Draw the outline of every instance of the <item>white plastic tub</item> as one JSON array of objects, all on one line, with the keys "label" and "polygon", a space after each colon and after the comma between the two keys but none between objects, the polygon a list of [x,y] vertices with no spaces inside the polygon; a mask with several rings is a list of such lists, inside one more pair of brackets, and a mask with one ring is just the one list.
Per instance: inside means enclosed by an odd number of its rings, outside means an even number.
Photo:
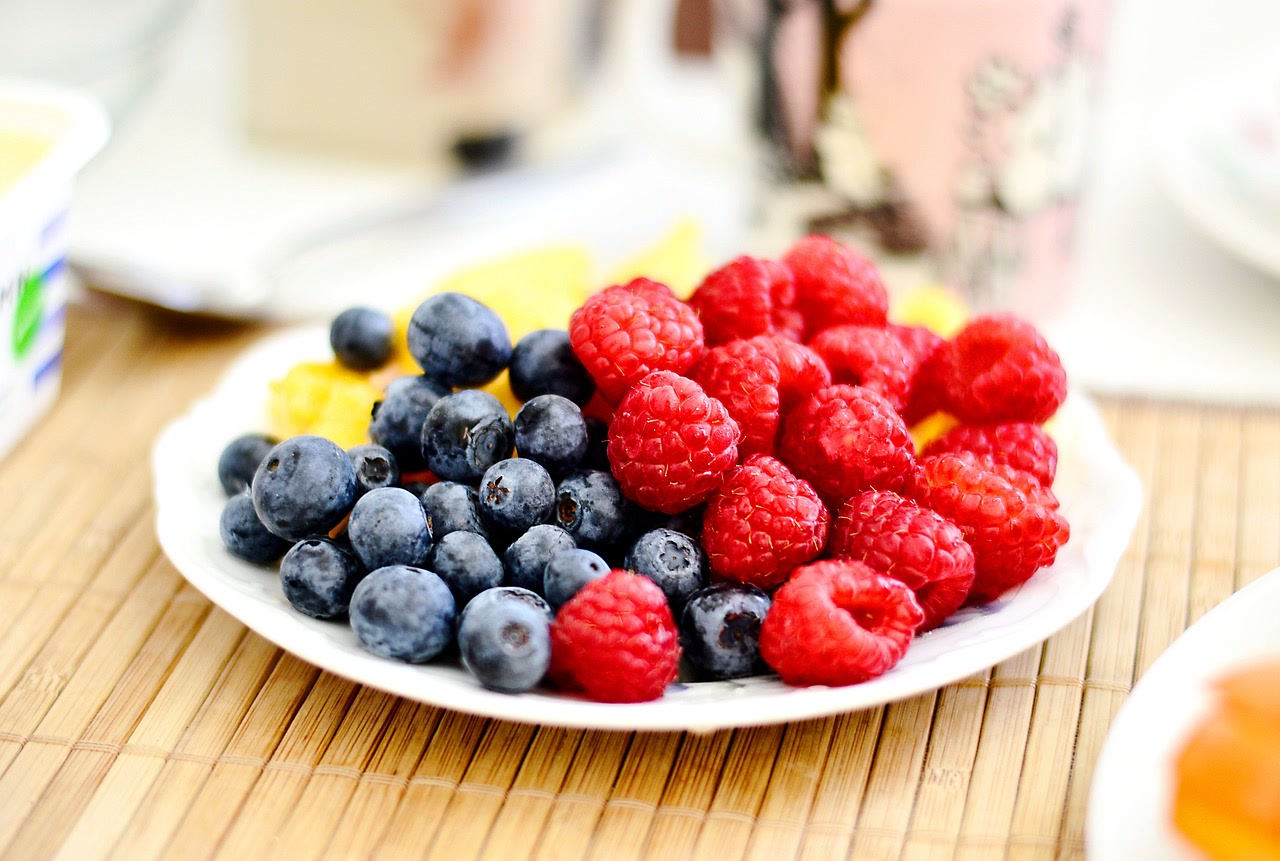
[{"label": "white plastic tub", "polygon": [[64,88],[0,79],[0,454],[1,458],[53,403],[60,385],[68,285],[67,262],[67,219],[74,176],[108,139],[109,123],[102,107],[88,96]]}]

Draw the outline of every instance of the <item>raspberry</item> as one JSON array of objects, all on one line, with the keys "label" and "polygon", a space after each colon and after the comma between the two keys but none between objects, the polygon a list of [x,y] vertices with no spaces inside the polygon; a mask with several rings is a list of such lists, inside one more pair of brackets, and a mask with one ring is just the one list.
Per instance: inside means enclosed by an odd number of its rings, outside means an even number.
[{"label": "raspberry", "polygon": [[945,343],[945,339],[926,326],[890,324],[885,329],[896,338],[905,350],[910,374],[910,381],[907,398],[902,410],[904,417],[910,427],[937,410],[941,401],[939,386],[930,385],[932,375],[927,369],[932,358]]},{"label": "raspberry", "polygon": [[905,494],[959,526],[975,557],[975,577],[966,604],[979,604],[988,602],[1026,581],[1040,569],[1053,563],[1059,548],[1069,539],[1069,526],[1057,510],[1030,496],[1004,477],[978,464],[974,454],[942,453],[921,458]]},{"label": "raspberry", "polygon": [[779,371],[776,361],[766,355],[752,339],[734,341],[707,349],[689,375],[709,395],[721,401],[743,432],[738,451],[743,456],[757,452],[773,454],[780,417]]},{"label": "raspberry", "polygon": [[612,285],[603,292],[617,291],[643,295],[661,300],[676,298],[674,292],[665,284],[643,277],[637,277],[624,284]]},{"label": "raspberry", "polygon": [[1034,474],[1006,463],[997,462],[991,453],[977,454],[970,452],[961,451],[953,453],[974,465],[1000,476],[1023,492],[1030,500],[1055,511],[1060,508],[1060,503],[1052,489],[1042,484]]},{"label": "raspberry", "polygon": [[864,386],[884,396],[900,412],[906,404],[913,370],[909,362],[907,353],[898,337],[882,327],[845,325],[826,328],[809,341],[809,346],[823,359],[831,373],[833,382]]},{"label": "raspberry", "polygon": [[774,359],[779,368],[779,392],[782,411],[786,411],[818,390],[832,384],[831,374],[824,361],[813,349],[787,337],[775,335],[771,336],[756,336],[750,340],[763,353]]},{"label": "raspberry", "polygon": [[895,337],[905,350],[909,364],[913,373],[939,348],[945,343],[945,339],[926,326],[914,325],[889,324],[885,330]]},{"label": "raspberry", "polygon": [[1060,507],[1060,503],[1051,488],[1041,483],[1038,477],[1030,472],[1007,463],[998,462],[991,452],[977,454],[971,451],[958,450],[953,452],[941,452],[955,455],[960,458],[967,464],[998,475],[1020,490],[1031,500],[1045,507],[1057,511]]},{"label": "raspberry", "polygon": [[736,339],[781,332],[797,338],[802,334],[803,322],[794,308],[795,294],[794,278],[790,270],[779,262],[742,256],[708,275],[689,298],[689,304],[697,313],[704,327],[706,342],[710,345],[721,344]]},{"label": "raspberry", "polygon": [[812,560],[821,552],[826,542],[829,522],[828,510],[808,483],[794,476],[780,460],[758,453],[749,457],[726,477],[724,484],[711,496],[704,515],[702,538],[713,576],[769,590],[787,579],[794,568]]},{"label": "raspberry", "polygon": [[1057,354],[1031,324],[1010,314],[993,314],[974,318],[940,350],[945,409],[965,424],[1023,422],[1042,423],[1054,414],[1065,398],[1067,388],[1066,375]]},{"label": "raspberry", "polygon": [[913,426],[935,414],[945,409],[947,381],[947,358],[949,354],[945,341],[923,359],[912,375],[910,391],[902,415],[909,426]]},{"label": "raspberry", "polygon": [[603,397],[610,403],[617,404],[629,388],[650,372],[662,370],[683,374],[693,365],[704,347],[703,329],[693,309],[673,297],[665,286],[645,279],[637,279],[628,285],[611,287],[590,297],[570,318],[569,335],[574,352],[595,381]]},{"label": "raspberry", "polygon": [[779,457],[800,477],[807,480],[832,508],[859,492],[872,488],[899,490],[914,465],[914,444],[903,421],[890,403],[878,394],[865,388],[838,384],[820,390],[787,415],[779,442]]},{"label": "raspberry", "polygon": [[723,475],[737,463],[741,430],[720,401],[706,394],[697,383],[668,371],[653,372],[631,388],[618,407],[609,430],[608,457],[623,493],[643,507],[668,514],[678,513],[706,500],[722,481]]},{"label": "raspberry", "polygon": [[969,451],[979,454],[990,454],[995,463],[1004,463],[1033,474],[1044,487],[1050,487],[1055,479],[1058,456],[1058,448],[1053,438],[1040,425],[1024,422],[1000,424],[974,425],[958,425],[929,443],[921,453],[927,455],[951,451]]},{"label": "raspberry", "polygon": [[888,294],[874,263],[826,236],[811,235],[796,242],[785,255],[783,261],[794,274],[796,289],[796,306],[805,319],[805,339],[830,326],[846,324],[883,326],[887,320]]},{"label": "raspberry", "polygon": [[847,500],[840,509],[832,529],[829,552],[833,557],[860,560],[875,570],[901,581],[911,588],[925,615],[920,631],[934,629],[963,604],[974,579],[974,555],[958,527],[935,512],[890,491],[870,490]]},{"label": "raspberry", "polygon": [[586,405],[581,408],[584,418],[595,419],[607,425],[612,419],[616,406],[605,399],[597,388]]},{"label": "raspberry", "polygon": [[924,616],[911,591],[904,583],[876,572],[863,563],[851,560],[822,560],[797,569],[790,580],[778,589],[760,630],[761,657],[789,685],[846,685],[862,682],[886,673],[902,658]]},{"label": "raspberry", "polygon": [[667,685],[676,679],[680,650],[677,628],[662,590],[648,578],[616,568],[603,577],[585,584],[558,612],[551,629],[552,663],[549,675],[566,688],[583,690],[593,700],[608,702],[640,702],[661,698]]}]

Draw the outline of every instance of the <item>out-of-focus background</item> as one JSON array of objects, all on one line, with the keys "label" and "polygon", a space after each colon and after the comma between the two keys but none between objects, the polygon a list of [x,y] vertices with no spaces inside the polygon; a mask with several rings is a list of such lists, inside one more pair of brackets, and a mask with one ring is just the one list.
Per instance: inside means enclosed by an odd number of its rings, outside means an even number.
[{"label": "out-of-focus background", "polygon": [[973,307],[1014,309],[1043,325],[1079,383],[1098,391],[1280,404],[1280,152],[1280,5],[1261,0],[757,0],[96,0],[0,0],[0,77],[52,82],[87,90],[105,105],[114,128],[106,145],[75,178],[69,263],[91,286],[183,311],[251,319],[323,317],[359,298],[394,306],[461,265],[526,247],[575,242],[612,261],[678,232],[713,264],[741,252],[773,253],[805,231],[829,232],[877,257],[893,290],[936,282],[957,289]]}]

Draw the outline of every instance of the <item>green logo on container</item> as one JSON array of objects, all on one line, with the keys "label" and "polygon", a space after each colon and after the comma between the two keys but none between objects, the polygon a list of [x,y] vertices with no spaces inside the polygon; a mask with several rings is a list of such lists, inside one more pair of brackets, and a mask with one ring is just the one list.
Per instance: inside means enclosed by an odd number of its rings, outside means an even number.
[{"label": "green logo on container", "polygon": [[39,272],[34,272],[25,277],[19,285],[12,330],[12,348],[15,359],[21,360],[31,351],[39,335],[44,314],[43,280]]}]

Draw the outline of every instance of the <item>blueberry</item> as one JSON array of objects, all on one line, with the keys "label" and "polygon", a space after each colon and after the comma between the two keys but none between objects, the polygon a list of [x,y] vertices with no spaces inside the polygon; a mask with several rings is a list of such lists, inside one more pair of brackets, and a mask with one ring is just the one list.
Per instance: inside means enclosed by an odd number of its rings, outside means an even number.
[{"label": "blueberry", "polygon": [[611,471],[611,466],[607,456],[608,434],[608,424],[600,418],[591,416],[583,418],[587,428],[588,445],[581,464],[581,468],[605,471]]},{"label": "blueberry", "polygon": [[367,569],[371,570],[396,564],[418,566],[425,561],[432,545],[432,538],[425,510],[417,496],[401,488],[387,487],[372,490],[357,501],[351,512],[347,530],[353,549]]},{"label": "blueberry", "polygon": [[592,551],[578,548],[556,552],[552,555],[544,570],[543,594],[551,606],[557,609],[569,600],[584,586],[591,581],[604,577],[610,570],[608,563],[600,556]]},{"label": "blueberry", "polygon": [[252,495],[255,508],[264,525],[274,533],[291,541],[326,533],[341,522],[354,504],[356,492],[356,473],[351,461],[344,450],[328,439],[313,435],[299,435],[284,440],[272,448],[257,470],[252,483]]},{"label": "blueberry", "polygon": [[362,646],[373,654],[412,663],[426,662],[439,654],[453,642],[457,608],[453,595],[442,579],[431,571],[409,566],[397,565],[377,569],[365,577],[356,588],[350,602],[350,624]]},{"label": "blueberry", "polygon": [[760,626],[771,604],[769,596],[755,587],[733,583],[716,583],[695,592],[686,602],[681,618],[682,643],[687,659],[708,677],[716,679],[740,678],[754,674],[760,669],[759,652]]},{"label": "blueberry", "polygon": [[521,457],[502,460],[490,467],[483,475],[478,491],[479,509],[482,517],[502,529],[522,532],[533,526],[544,523],[550,518],[556,499],[556,487],[545,468],[531,460]]},{"label": "blueberry", "polygon": [[426,468],[426,463],[422,450],[422,428],[431,409],[441,397],[449,393],[449,389],[428,377],[421,375],[410,375],[394,379],[386,387],[383,398],[374,406],[368,431],[370,439],[393,453],[401,472],[416,472]]},{"label": "blueberry", "polygon": [[514,451],[514,430],[510,416],[497,398],[485,391],[466,389],[442,397],[431,409],[422,428],[422,447],[428,468],[440,478],[476,484],[490,466],[511,456]]},{"label": "blueberry", "polygon": [[527,401],[541,395],[551,394],[561,396],[582,407],[588,402],[595,390],[594,382],[572,348],[568,333],[559,329],[543,329],[528,333],[514,346],[510,361],[509,380],[513,394],[521,401]]},{"label": "blueberry", "polygon": [[624,567],[654,581],[663,591],[674,614],[679,614],[690,594],[706,585],[708,572],[707,557],[702,547],[688,535],[667,528],[659,528],[644,533],[634,543],[625,558]]},{"label": "blueberry", "polygon": [[265,565],[273,563],[280,559],[290,547],[289,542],[268,530],[257,515],[252,499],[247,490],[228,499],[223,508],[220,519],[220,535],[227,550],[237,557],[254,564]]},{"label": "blueberry", "polygon": [[612,474],[601,470],[580,470],[564,478],[557,487],[557,500],[555,512],[555,522],[567,530],[579,546],[603,552],[615,548],[626,536],[632,514],[631,504],[623,495]]},{"label": "blueberry", "polygon": [[398,463],[393,453],[382,446],[371,443],[356,446],[346,451],[356,471],[357,483],[357,497],[362,496],[369,491],[378,488],[398,486],[400,479],[400,472]]},{"label": "blueberry", "polygon": [[557,395],[549,394],[535,397],[524,404],[514,417],[515,446],[521,457],[528,458],[541,464],[554,477],[559,477],[580,465],[588,450],[588,434],[587,425],[579,407],[571,401]]},{"label": "blueberry", "polygon": [[553,524],[540,524],[530,528],[508,546],[504,554],[504,565],[506,572],[506,583],[541,594],[545,568],[551,556],[562,550],[570,550],[576,547],[572,537],[566,530]]},{"label": "blueberry", "polygon": [[426,488],[421,495],[421,500],[426,511],[433,536],[437,541],[445,535],[457,531],[471,532],[487,536],[487,531],[479,512],[478,494],[475,488],[463,483],[450,481],[439,481]]},{"label": "blueberry", "polygon": [[221,452],[217,467],[218,477],[223,489],[228,496],[233,496],[249,488],[258,467],[278,440],[261,434],[245,434],[231,441]]},{"label": "blueberry", "polygon": [[353,592],[367,570],[353,554],[335,541],[325,538],[311,538],[302,540],[289,549],[280,566],[281,585],[285,596],[293,607],[304,614],[321,619],[339,618],[347,613]]},{"label": "blueberry", "polygon": [[516,597],[505,600],[492,600],[476,606],[474,601],[465,608],[459,621],[457,639],[463,666],[485,687],[497,691],[514,693],[529,690],[541,681],[547,671],[551,655],[550,622],[547,614]]},{"label": "blueberry", "polygon": [[487,589],[477,595],[465,604],[459,614],[459,626],[464,621],[468,613],[494,603],[504,602],[514,600],[522,602],[544,614],[548,621],[552,621],[555,614],[546,600],[540,594],[528,589],[511,586],[499,586]]},{"label": "blueberry", "polygon": [[337,360],[343,366],[359,371],[373,370],[386,364],[391,355],[395,328],[392,318],[386,312],[366,307],[353,307],[343,311],[333,320],[330,330],[330,344]]},{"label": "blueberry", "polygon": [[477,300],[459,293],[445,292],[428,297],[414,312],[408,325],[407,340],[409,352],[427,374],[452,387],[480,386],[493,380],[510,363],[512,347],[507,327],[497,314]]},{"label": "blueberry", "polygon": [[429,557],[429,566],[450,588],[459,606],[463,606],[472,598],[487,589],[501,585],[503,578],[503,565],[497,554],[484,537],[475,533],[456,531],[439,538]]}]

